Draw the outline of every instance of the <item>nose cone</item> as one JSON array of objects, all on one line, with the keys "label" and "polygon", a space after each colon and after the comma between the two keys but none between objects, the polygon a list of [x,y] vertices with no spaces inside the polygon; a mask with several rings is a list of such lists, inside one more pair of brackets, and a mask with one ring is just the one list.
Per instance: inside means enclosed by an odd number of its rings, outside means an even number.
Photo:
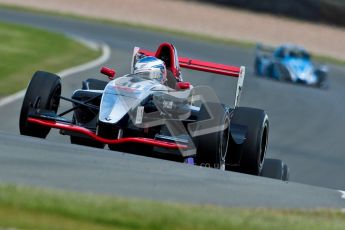
[{"label": "nose cone", "polygon": [[119,95],[109,94],[104,94],[102,98],[100,109],[99,118],[99,120],[105,123],[115,124],[121,120],[131,109],[138,105],[138,100],[134,98],[127,97]]},{"label": "nose cone", "polygon": [[134,97],[136,92],[129,91],[127,90],[132,88],[118,86],[115,82],[120,81],[121,84],[121,78],[112,81],[107,84],[103,93],[100,106],[99,119],[102,122],[111,124],[115,124],[121,120],[128,112],[137,101]]},{"label": "nose cone", "polygon": [[287,64],[287,65],[290,70],[295,76],[297,81],[308,82],[306,83],[311,83],[315,80],[314,79],[313,67],[309,61],[305,60],[290,60]]}]

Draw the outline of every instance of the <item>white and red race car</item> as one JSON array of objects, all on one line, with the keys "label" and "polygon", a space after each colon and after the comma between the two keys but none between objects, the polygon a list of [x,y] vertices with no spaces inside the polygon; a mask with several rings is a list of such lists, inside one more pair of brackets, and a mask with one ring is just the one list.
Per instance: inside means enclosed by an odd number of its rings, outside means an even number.
[{"label": "white and red race car", "polygon": [[[32,78],[23,101],[20,117],[20,133],[24,135],[45,138],[48,134],[51,128],[59,129],[61,134],[70,136],[71,143],[101,148],[108,146],[110,150],[122,151],[152,156],[225,170],[229,170],[287,180],[288,176],[287,166],[279,160],[265,159],[268,141],[269,123],[267,115],[263,110],[252,108],[239,107],[239,103],[245,74],[245,68],[225,65],[182,57],[178,57],[175,47],[168,43],[162,43],[156,52],[149,51],[138,48],[134,48],[131,73],[121,77],[115,77],[115,70],[103,67],[101,72],[109,77],[109,82],[93,79],[83,81],[82,88],[75,91],[71,98],[61,96],[61,81],[59,76],[47,72],[37,71]],[[215,92],[209,86],[193,86],[188,82],[183,81],[180,68],[185,68],[233,77],[237,79],[234,108],[220,104]],[[167,80],[164,84],[158,81],[146,78],[142,73],[134,73],[133,68],[138,60],[148,56],[153,56],[164,61],[167,71]],[[60,99],[72,102],[72,109],[58,113]],[[73,113],[72,119],[65,118],[67,113]]]}]

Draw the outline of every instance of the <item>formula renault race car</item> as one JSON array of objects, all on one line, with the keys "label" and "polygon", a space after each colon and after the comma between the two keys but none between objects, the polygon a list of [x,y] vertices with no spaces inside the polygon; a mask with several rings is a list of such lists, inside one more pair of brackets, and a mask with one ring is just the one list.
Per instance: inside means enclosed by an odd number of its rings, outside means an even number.
[{"label": "formula renault race car", "polygon": [[256,54],[254,66],[256,75],[271,78],[288,82],[298,83],[323,88],[329,88],[329,83],[327,76],[328,70],[327,66],[321,65],[318,66],[311,61],[311,56],[306,50],[299,46],[286,44],[282,45],[277,48],[270,47],[259,44],[256,49]]},{"label": "formula renault race car", "polygon": [[[107,145],[110,150],[120,151],[156,157],[224,170],[229,170],[287,180],[288,176],[287,166],[279,160],[265,159],[268,141],[269,123],[266,113],[262,110],[253,108],[239,107],[239,102],[242,89],[245,71],[244,67],[236,67],[186,58],[178,57],[175,47],[168,43],[162,43],[156,53],[138,48],[134,48],[131,73],[121,77],[115,77],[115,70],[103,67],[100,72],[108,76],[109,82],[93,79],[83,81],[81,89],[77,89],[70,99],[61,95],[61,81],[59,76],[48,72],[38,71],[34,74],[26,92],[23,102],[20,115],[20,133],[24,135],[43,138],[47,136],[51,128],[59,129],[61,134],[70,136],[71,143],[81,145],[103,148]],[[234,109],[221,104],[213,90],[208,87],[200,86],[194,87],[188,82],[183,81],[180,67],[238,78]],[[150,60],[155,62],[150,68],[166,71],[166,78],[163,82],[156,79],[160,72],[155,72],[154,78],[146,72],[139,71],[139,67],[147,67]],[[65,100],[71,102],[73,106],[66,111],[58,112],[60,100]],[[166,69],[161,68],[160,62],[164,63]],[[65,116],[72,112],[70,119]]]}]

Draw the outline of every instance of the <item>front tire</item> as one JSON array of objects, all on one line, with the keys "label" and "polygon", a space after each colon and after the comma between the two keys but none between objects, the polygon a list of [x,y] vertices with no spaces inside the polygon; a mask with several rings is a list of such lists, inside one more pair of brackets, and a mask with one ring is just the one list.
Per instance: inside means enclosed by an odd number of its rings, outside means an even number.
[{"label": "front tire", "polygon": [[37,71],[33,76],[30,82],[25,95],[22,106],[20,114],[19,126],[20,134],[30,136],[42,138],[46,138],[51,128],[35,124],[31,124],[27,121],[29,113],[31,108],[53,111],[55,114],[57,111],[59,106],[61,91],[61,81],[60,77],[52,73],[41,71]]},{"label": "front tire", "polygon": [[292,82],[292,79],[291,74],[287,68],[283,65],[282,64],[278,64],[277,66],[279,74],[279,80],[285,82]]}]

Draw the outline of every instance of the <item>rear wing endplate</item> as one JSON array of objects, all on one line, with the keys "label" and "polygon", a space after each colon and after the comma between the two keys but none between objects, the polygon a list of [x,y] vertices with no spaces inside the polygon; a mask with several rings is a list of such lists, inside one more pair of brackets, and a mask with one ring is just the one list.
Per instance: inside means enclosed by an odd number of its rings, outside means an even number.
[{"label": "rear wing endplate", "polygon": [[[245,67],[243,66],[240,67],[221,64],[210,62],[194,59],[183,57],[179,57],[178,59],[180,67],[199,71],[206,72],[238,78],[237,83],[235,102],[234,106],[237,107],[239,106],[240,99],[242,91],[245,73]],[[133,73],[133,67],[138,57],[143,56],[155,56],[155,53],[151,51],[145,50],[135,47],[134,49],[131,69]]]}]

